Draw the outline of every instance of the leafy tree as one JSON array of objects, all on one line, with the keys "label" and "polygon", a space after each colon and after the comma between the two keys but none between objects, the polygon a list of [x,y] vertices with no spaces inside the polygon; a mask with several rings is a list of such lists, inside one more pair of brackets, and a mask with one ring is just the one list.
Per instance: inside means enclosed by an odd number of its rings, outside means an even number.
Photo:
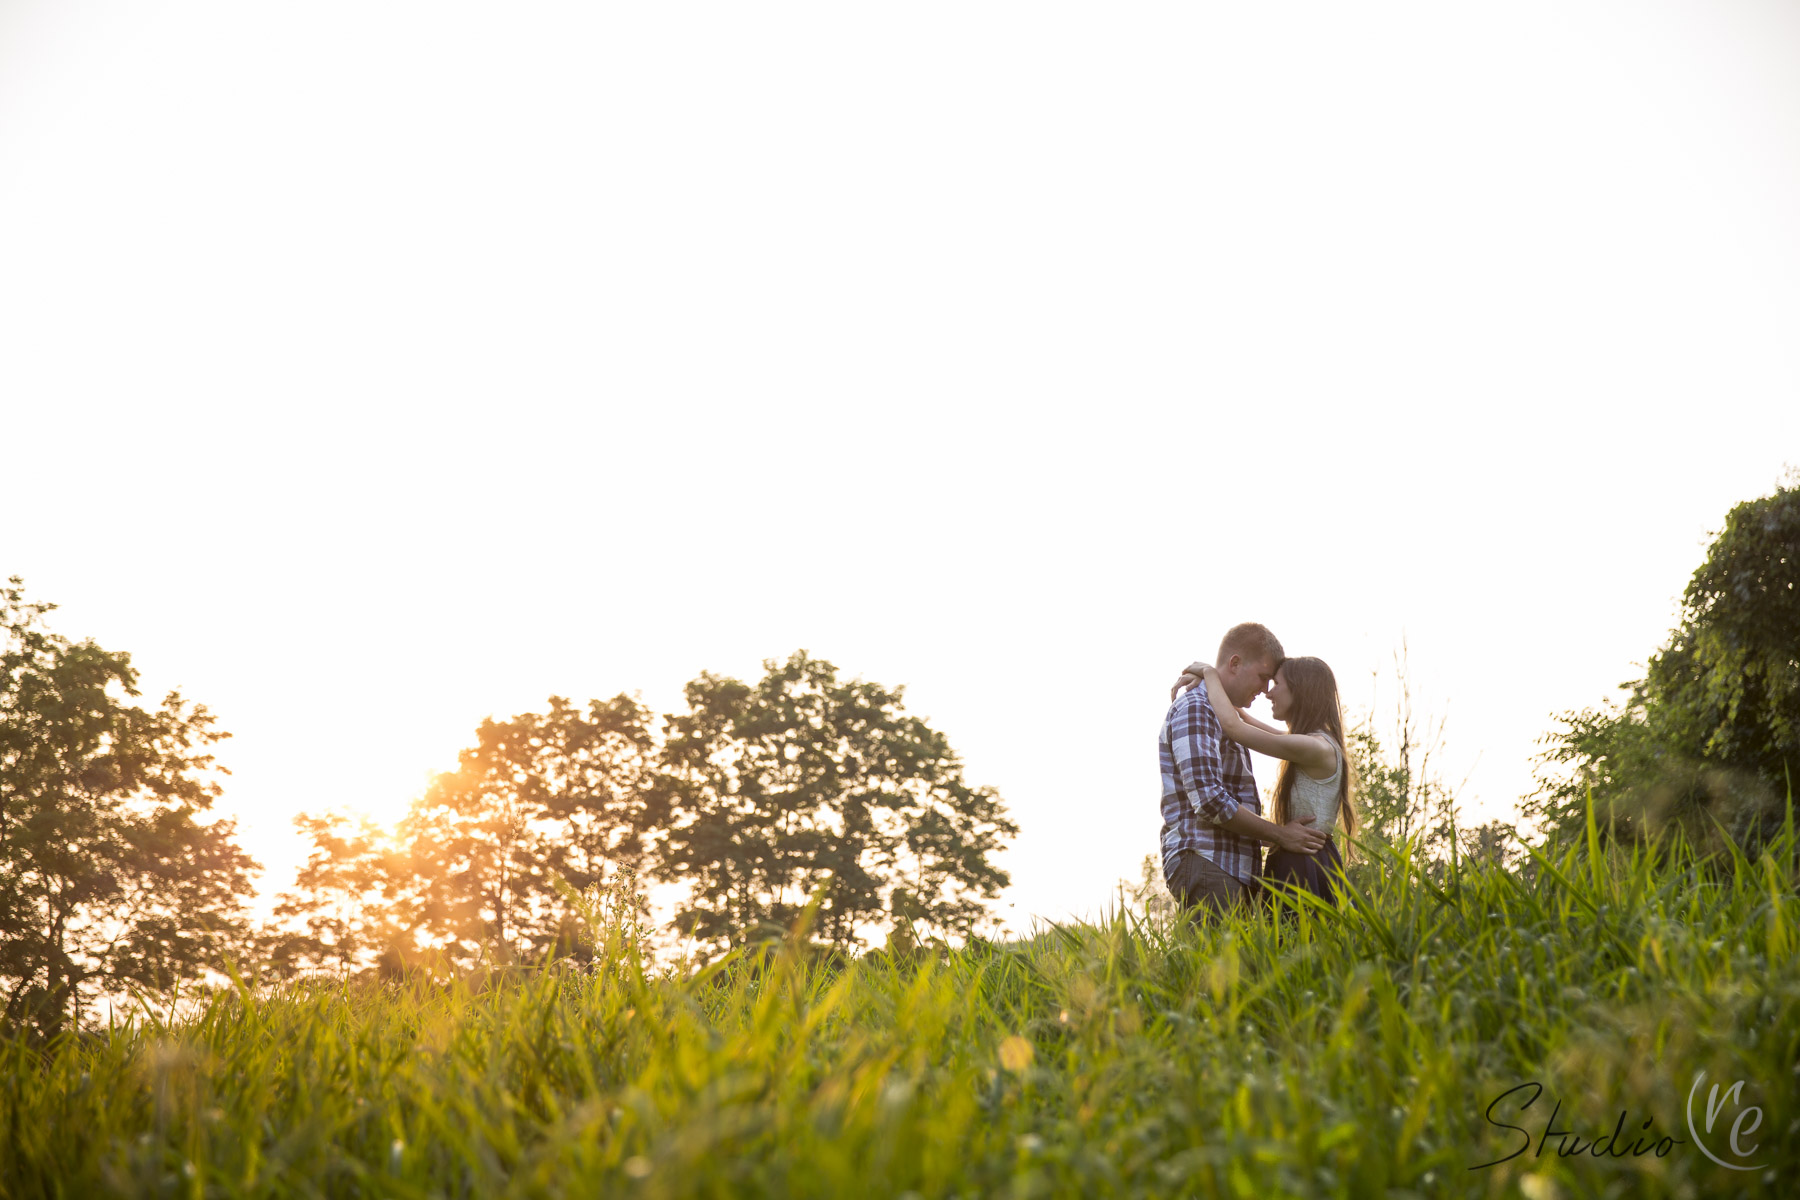
[{"label": "leafy tree", "polygon": [[400,826],[411,856],[422,928],[472,953],[485,946],[504,960],[551,946],[570,915],[557,896],[556,879],[581,892],[607,883],[609,868],[636,871],[642,859],[651,742],[645,726],[646,710],[622,694],[609,701],[593,700],[585,713],[562,698],[551,697],[547,714],[525,713],[505,722],[483,721],[476,746],[461,753],[458,770],[439,775]]},{"label": "leafy tree", "polygon": [[1790,486],[1733,508],[1684,592],[1681,620],[1640,680],[1625,684],[1624,701],[1565,715],[1540,757],[1539,788],[1524,808],[1550,836],[1580,831],[1589,787],[1614,835],[1673,821],[1704,831],[1715,816],[1741,839],[1759,822],[1768,831],[1800,770],[1800,487]]},{"label": "leafy tree", "polygon": [[663,876],[688,883],[689,895],[676,916],[677,927],[698,940],[716,945],[791,925],[817,887],[825,887],[813,932],[838,947],[858,942],[880,928],[906,925],[922,934],[967,935],[987,913],[987,905],[1010,880],[989,858],[1017,831],[994,790],[967,785],[960,761],[942,734],[902,709],[902,691],[859,680],[839,681],[835,666],[797,651],[784,663],[766,660],[764,677],[754,684],[706,673],[686,685],[687,712],[668,717],[659,795],[670,824],[660,843]]},{"label": "leafy tree", "polygon": [[1546,841],[1560,841],[1584,835],[1586,806],[1591,793],[1602,830],[1609,836],[1630,837],[1682,809],[1691,814],[1704,805],[1705,781],[1693,764],[1672,757],[1651,730],[1643,679],[1620,685],[1628,692],[1626,700],[1558,716],[1561,728],[1543,737],[1537,762],[1535,791],[1521,802],[1521,814]]},{"label": "leafy tree", "polygon": [[1140,863],[1137,880],[1121,879],[1119,885],[1121,900],[1130,912],[1141,912],[1152,921],[1166,924],[1179,914],[1179,906],[1169,891],[1164,877],[1161,856],[1157,854],[1146,854]]},{"label": "leafy tree", "polygon": [[278,975],[289,976],[311,969],[349,973],[375,963],[391,968],[419,959],[420,950],[413,935],[419,923],[415,915],[409,921],[409,885],[415,874],[405,846],[388,830],[369,819],[336,813],[325,816],[297,815],[293,824],[313,847],[297,876],[294,891],[281,896],[274,912],[279,920],[299,923],[299,929],[277,926],[264,935],[264,957]]},{"label": "leafy tree", "polygon": [[129,655],[50,633],[41,620],[55,605],[25,602],[22,579],[14,576],[0,593],[0,948],[0,976],[6,1023],[31,1023],[46,1035],[76,1023],[88,998],[135,990],[159,995],[223,963],[247,943],[243,909],[257,865],[239,850],[229,820],[200,820],[222,790],[211,774],[218,769],[206,748],[225,738],[206,709],[171,691],[155,711],[126,702],[139,695]]},{"label": "leafy tree", "polygon": [[1759,778],[1775,788],[1800,772],[1800,489],[1799,485],[1735,507],[1685,591],[1683,621],[1666,648],[1649,662],[1645,692],[1659,700],[1660,731],[1677,753]]},{"label": "leafy tree", "polygon": [[1372,701],[1369,711],[1346,729],[1346,754],[1351,766],[1359,824],[1359,839],[1370,838],[1391,844],[1414,838],[1427,852],[1447,855],[1458,836],[1458,806],[1454,789],[1442,780],[1436,765],[1442,751],[1447,715],[1429,715],[1417,709],[1407,647],[1403,641],[1393,661],[1395,696],[1386,742],[1377,730],[1376,703]]},{"label": "leafy tree", "polygon": [[388,968],[439,961],[467,968],[478,961],[509,962],[570,941],[579,924],[561,889],[587,894],[611,887],[620,871],[636,877],[644,857],[653,746],[642,705],[624,695],[579,708],[562,697],[550,697],[547,712],[481,722],[475,745],[461,752],[457,769],[437,775],[392,834],[342,816],[299,818],[297,824],[315,850],[276,915],[303,922],[305,931],[277,940],[277,955],[288,967],[352,967],[376,957]]},{"label": "leafy tree", "polygon": [[1375,732],[1373,721],[1366,719],[1345,731],[1353,771],[1359,826],[1356,840],[1393,846],[1410,839],[1429,861],[1442,864],[1459,855],[1511,866],[1524,855],[1515,842],[1515,826],[1499,818],[1477,825],[1460,824],[1461,808],[1455,792],[1432,767],[1433,754],[1440,743],[1441,722],[1422,744],[1420,727],[1404,717],[1397,719],[1392,752]]}]

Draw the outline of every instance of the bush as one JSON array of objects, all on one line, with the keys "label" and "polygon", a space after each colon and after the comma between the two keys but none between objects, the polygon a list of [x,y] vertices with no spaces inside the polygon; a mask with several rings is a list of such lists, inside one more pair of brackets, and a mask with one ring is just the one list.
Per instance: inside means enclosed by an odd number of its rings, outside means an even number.
[{"label": "bush", "polygon": [[1539,789],[1521,808],[1550,838],[1578,835],[1590,787],[1598,801],[1605,829],[1613,836],[1638,837],[1675,823],[1691,838],[1707,839],[1721,828],[1738,840],[1762,838],[1781,821],[1782,801],[1800,770],[1800,486],[1735,506],[1685,591],[1681,622],[1622,702],[1564,715],[1540,758]]}]

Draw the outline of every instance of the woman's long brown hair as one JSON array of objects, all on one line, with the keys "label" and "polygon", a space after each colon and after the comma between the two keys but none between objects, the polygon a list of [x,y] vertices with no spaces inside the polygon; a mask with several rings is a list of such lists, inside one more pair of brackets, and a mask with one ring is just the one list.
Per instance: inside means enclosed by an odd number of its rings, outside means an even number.
[{"label": "woman's long brown hair", "polygon": [[[1346,835],[1354,835],[1356,822],[1352,799],[1352,769],[1345,743],[1340,700],[1334,674],[1324,661],[1315,657],[1303,656],[1284,659],[1279,670],[1293,696],[1293,707],[1287,720],[1289,730],[1295,734],[1327,733],[1333,738],[1340,751],[1341,775],[1338,790],[1339,811]],[[1284,760],[1281,764],[1271,808],[1271,820],[1278,825],[1287,823],[1290,798],[1298,768],[1294,763]]]}]

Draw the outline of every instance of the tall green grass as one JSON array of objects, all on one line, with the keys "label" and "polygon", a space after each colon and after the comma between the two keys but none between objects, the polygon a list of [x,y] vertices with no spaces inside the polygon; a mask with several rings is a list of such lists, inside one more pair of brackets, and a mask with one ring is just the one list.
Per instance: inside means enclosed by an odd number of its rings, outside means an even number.
[{"label": "tall green grass", "polygon": [[[327,984],[226,992],[183,1021],[142,1020],[44,1048],[0,1041],[0,1188],[5,1196],[964,1196],[1787,1195],[1800,1179],[1800,879],[1792,819],[1755,859],[1703,859],[1684,844],[1607,851],[1597,840],[1533,858],[1520,873],[1466,861],[1446,868],[1379,853],[1341,908],[1303,900],[1198,928],[1119,911],[1100,923],[1047,927],[1025,943],[906,958],[877,953],[836,967],[795,951],[742,954],[686,977],[662,976],[617,944],[601,970],[540,970],[481,986]],[[1626,1137],[1689,1136],[1684,1106],[1700,1070],[1764,1112],[1749,1173],[1717,1167],[1691,1143],[1626,1158],[1559,1157],[1556,1137],[1535,1153],[1549,1113],[1585,1140],[1610,1133],[1624,1109]],[[1483,1119],[1490,1100],[1529,1080],[1544,1084],[1541,1100],[1495,1114],[1528,1130],[1532,1149],[1494,1167],[1469,1169],[1517,1149],[1520,1136]],[[1737,1105],[1728,1104],[1709,1143],[1721,1149]]]}]

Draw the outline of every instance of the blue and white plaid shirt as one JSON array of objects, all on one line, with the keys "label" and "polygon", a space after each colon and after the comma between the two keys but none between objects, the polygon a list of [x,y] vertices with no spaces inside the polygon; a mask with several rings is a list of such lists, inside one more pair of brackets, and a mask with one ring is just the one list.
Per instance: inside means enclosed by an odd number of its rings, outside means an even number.
[{"label": "blue and white plaid shirt", "polygon": [[1164,819],[1161,838],[1165,879],[1171,875],[1179,855],[1184,849],[1198,852],[1219,867],[1248,884],[1261,874],[1260,842],[1218,827],[1218,823],[1230,819],[1243,804],[1260,816],[1260,801],[1247,748],[1222,738],[1221,727],[1201,681],[1172,702],[1159,738],[1162,783],[1161,813]]}]

